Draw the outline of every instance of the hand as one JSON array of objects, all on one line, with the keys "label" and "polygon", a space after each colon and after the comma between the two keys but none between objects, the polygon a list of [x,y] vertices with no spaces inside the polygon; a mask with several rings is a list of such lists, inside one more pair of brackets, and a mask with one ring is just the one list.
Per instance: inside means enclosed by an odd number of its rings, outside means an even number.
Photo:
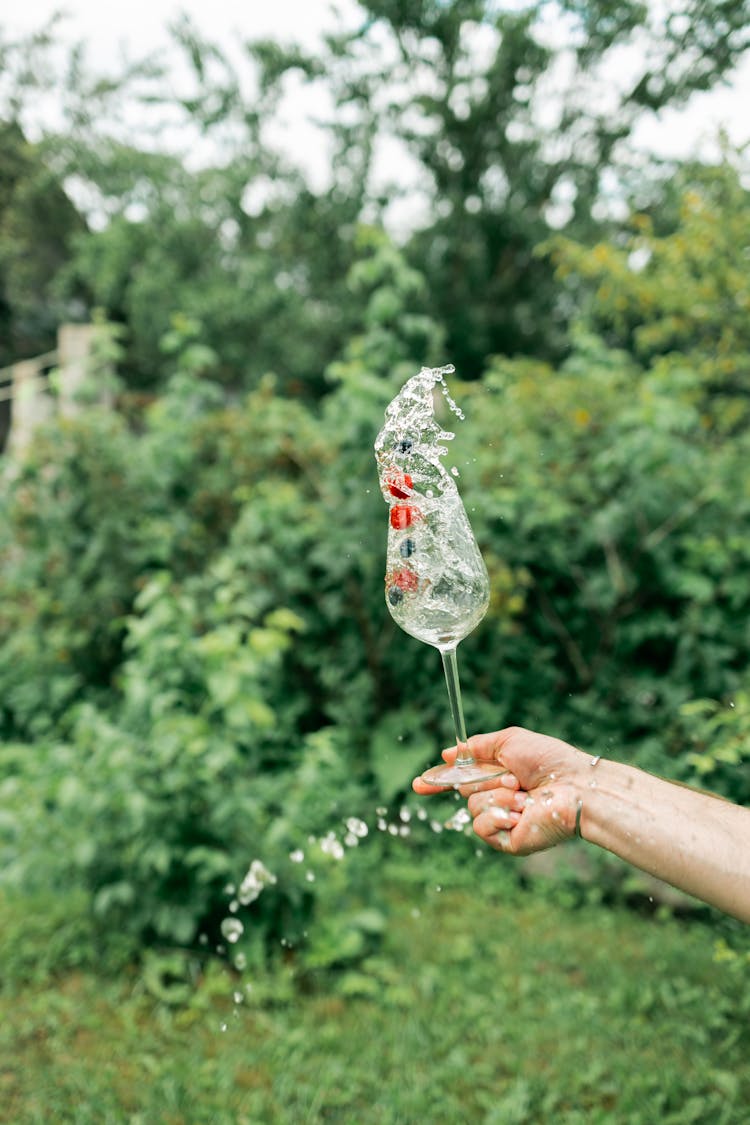
[{"label": "hand", "polygon": [[[511,727],[494,733],[477,735],[469,739],[469,747],[476,760],[498,762],[508,771],[491,780],[460,787],[461,796],[468,797],[468,807],[474,819],[474,832],[494,848],[514,855],[525,855],[551,847],[574,835],[577,809],[585,770],[590,770],[591,758],[563,741],[517,727]],[[442,791],[417,778],[413,783],[413,790],[422,796]],[[443,757],[450,765],[456,758],[456,747],[443,752]]]}]

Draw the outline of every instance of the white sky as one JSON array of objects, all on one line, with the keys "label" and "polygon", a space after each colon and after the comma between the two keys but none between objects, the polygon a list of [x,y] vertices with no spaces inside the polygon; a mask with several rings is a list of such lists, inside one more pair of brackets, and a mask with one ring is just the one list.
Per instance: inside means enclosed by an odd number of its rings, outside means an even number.
[{"label": "white sky", "polygon": [[[59,34],[72,42],[85,41],[89,64],[104,72],[121,60],[123,52],[134,59],[169,44],[167,26],[185,11],[205,36],[215,39],[231,54],[241,40],[266,36],[313,46],[323,31],[359,25],[363,18],[355,0],[248,0],[106,0],[0,0],[0,27],[6,36],[39,29],[60,8],[67,16]],[[750,141],[750,57],[734,78],[731,88],[694,96],[683,111],[668,110],[645,119],[633,138],[636,146],[664,157],[715,156],[718,128],[725,127],[733,144],[740,145]],[[304,123],[305,116],[325,108],[314,103],[315,93],[309,90],[292,110],[300,119],[285,122],[285,136],[307,167],[314,183],[326,178],[327,161],[319,132]],[[403,152],[386,144],[381,152],[379,172],[383,179],[397,179],[410,171]],[[666,0],[649,0],[661,4]]]},{"label": "white sky", "polygon": [[[128,0],[114,3],[103,0],[0,0],[0,25],[11,31],[36,29],[56,11],[63,11],[68,17],[66,24],[70,38],[87,40],[103,65],[107,57],[116,59],[119,45],[124,44],[136,55],[168,42],[165,28],[183,11],[188,12],[200,28],[207,34],[230,44],[239,33],[241,37],[275,36],[311,43],[324,26],[331,26],[335,17],[330,15],[333,5],[327,0],[181,0]],[[336,6],[350,21],[358,9],[353,0],[337,0]]]}]

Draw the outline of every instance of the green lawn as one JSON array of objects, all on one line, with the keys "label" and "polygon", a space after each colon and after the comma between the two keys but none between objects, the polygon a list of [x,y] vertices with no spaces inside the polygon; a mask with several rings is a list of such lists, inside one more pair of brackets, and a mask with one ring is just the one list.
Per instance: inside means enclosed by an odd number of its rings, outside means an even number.
[{"label": "green lawn", "polygon": [[[471,868],[472,892],[453,884],[412,886],[384,875],[392,917],[383,948],[361,976],[321,979],[302,996],[290,997],[279,982],[275,1002],[232,1004],[228,975],[211,972],[188,1007],[166,1007],[145,992],[136,972],[113,979],[83,970],[0,992],[0,1120],[14,1124],[74,1122],[78,1125],[212,1123],[337,1122],[367,1125],[482,1123],[486,1125],[632,1123],[747,1123],[750,1103],[750,994],[739,963],[716,960],[716,932],[708,921],[639,916],[621,907],[566,907],[503,878],[482,877],[489,867]],[[345,995],[367,989],[374,995]]]}]

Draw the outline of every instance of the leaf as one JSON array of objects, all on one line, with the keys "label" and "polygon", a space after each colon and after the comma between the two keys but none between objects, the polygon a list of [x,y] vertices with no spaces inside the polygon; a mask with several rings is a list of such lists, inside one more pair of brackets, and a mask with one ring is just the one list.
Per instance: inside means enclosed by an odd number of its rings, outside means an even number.
[{"label": "leaf", "polygon": [[421,715],[409,708],[387,715],[377,727],[371,742],[371,766],[376,779],[380,797],[387,802],[403,791],[432,757],[437,757],[433,741],[424,734]]}]

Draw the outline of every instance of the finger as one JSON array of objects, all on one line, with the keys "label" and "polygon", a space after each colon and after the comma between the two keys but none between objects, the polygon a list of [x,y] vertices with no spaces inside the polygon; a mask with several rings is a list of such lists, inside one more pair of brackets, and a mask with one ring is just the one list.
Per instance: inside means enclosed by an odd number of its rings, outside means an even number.
[{"label": "finger", "polygon": [[[422,774],[412,780],[412,788],[415,793],[419,795],[432,795],[441,793],[445,794],[446,789],[425,781],[424,782]],[[457,751],[457,747],[453,746],[442,751],[441,755],[445,762],[450,765],[454,763]]]},{"label": "finger", "polygon": [[425,782],[421,776],[413,779],[412,784],[412,790],[419,795],[430,795],[445,794],[446,790],[435,785]]},{"label": "finger", "polygon": [[492,807],[475,817],[473,827],[476,834],[494,847],[493,842],[500,832],[510,832],[520,821],[522,813],[500,807]]},{"label": "finger", "polygon": [[467,806],[473,818],[495,806],[521,812],[526,807],[528,796],[524,790],[513,790],[502,787],[497,787],[490,791],[483,791],[472,794],[468,799]]},{"label": "finger", "polygon": [[490,761],[503,763],[502,751],[505,745],[513,734],[518,728],[509,727],[498,731],[473,735],[468,740],[468,745],[472,754],[477,761]]},{"label": "finger", "polygon": [[508,854],[516,854],[513,834],[512,830],[502,829],[494,835],[484,838],[486,843],[495,850]]},{"label": "finger", "polygon": [[463,797],[468,798],[473,794],[480,793],[501,788],[505,788],[516,791],[520,789],[520,782],[516,776],[509,771],[504,772],[504,773],[466,784],[459,787],[459,792]]}]

